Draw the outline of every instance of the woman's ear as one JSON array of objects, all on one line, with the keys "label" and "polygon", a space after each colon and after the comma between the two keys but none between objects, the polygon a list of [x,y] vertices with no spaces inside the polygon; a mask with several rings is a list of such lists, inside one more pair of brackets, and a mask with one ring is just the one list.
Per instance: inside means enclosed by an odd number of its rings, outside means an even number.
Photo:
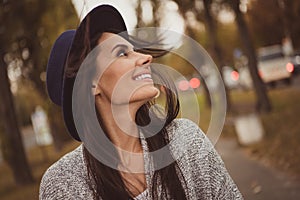
[{"label": "woman's ear", "polygon": [[101,93],[99,87],[98,88],[96,84],[93,84],[92,87],[92,92],[94,96],[100,95]]}]

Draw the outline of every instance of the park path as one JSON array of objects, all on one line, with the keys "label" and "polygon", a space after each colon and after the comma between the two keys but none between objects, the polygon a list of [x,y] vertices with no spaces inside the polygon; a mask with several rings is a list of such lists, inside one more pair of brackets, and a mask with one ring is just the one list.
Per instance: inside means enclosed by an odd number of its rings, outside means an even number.
[{"label": "park path", "polygon": [[279,171],[278,170],[267,167],[260,162],[251,158],[243,149],[239,146],[234,138],[221,138],[216,145],[217,150],[221,156],[230,174],[235,182],[238,186],[240,190],[243,195],[245,200],[300,200],[300,180],[290,177],[290,176]]}]

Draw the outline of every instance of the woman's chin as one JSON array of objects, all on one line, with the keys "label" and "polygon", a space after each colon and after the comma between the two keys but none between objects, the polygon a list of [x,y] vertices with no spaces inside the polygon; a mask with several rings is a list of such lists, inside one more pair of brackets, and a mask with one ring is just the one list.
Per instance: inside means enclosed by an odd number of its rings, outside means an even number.
[{"label": "woman's chin", "polygon": [[160,92],[156,87],[146,87],[148,88],[144,88],[137,91],[131,96],[130,101],[131,102],[141,102],[143,104],[150,100],[159,96]]}]

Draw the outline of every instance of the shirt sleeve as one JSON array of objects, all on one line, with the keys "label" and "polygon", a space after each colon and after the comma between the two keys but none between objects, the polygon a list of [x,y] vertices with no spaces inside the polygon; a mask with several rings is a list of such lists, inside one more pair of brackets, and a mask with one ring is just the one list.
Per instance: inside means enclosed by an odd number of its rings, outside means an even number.
[{"label": "shirt sleeve", "polygon": [[66,180],[64,180],[64,176],[60,176],[60,172],[52,168],[49,168],[44,174],[40,184],[39,197],[40,200],[60,199],[65,199],[67,198],[67,194],[69,193],[66,186],[67,186]]},{"label": "shirt sleeve", "polygon": [[59,160],[47,169],[43,176],[40,184],[39,197],[40,200],[66,199],[93,199],[91,190],[90,190],[86,180],[87,174],[86,169],[83,162],[82,151],[82,146],[69,153],[64,156]]},{"label": "shirt sleeve", "polygon": [[224,200],[242,200],[243,198],[236,184],[235,184],[227,170],[223,161],[209,140],[206,136],[205,137],[204,141],[208,143],[206,144],[211,147],[210,150],[207,155],[208,165],[207,163],[208,169],[207,170],[210,175],[209,177],[209,181],[211,186],[212,195],[213,199]]},{"label": "shirt sleeve", "polygon": [[190,198],[194,199],[239,200],[243,199],[242,195],[226,169],[224,163],[219,155],[210,141],[198,126],[198,125],[191,121],[186,119],[179,119],[173,127],[171,139],[171,148],[177,157],[177,161],[185,177],[185,181],[190,192]]}]

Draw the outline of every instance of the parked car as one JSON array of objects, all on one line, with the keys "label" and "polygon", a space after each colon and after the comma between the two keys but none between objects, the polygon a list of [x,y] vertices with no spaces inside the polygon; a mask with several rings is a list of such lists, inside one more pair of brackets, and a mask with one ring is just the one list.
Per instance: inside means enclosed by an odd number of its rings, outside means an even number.
[{"label": "parked car", "polygon": [[281,45],[273,45],[271,46],[263,47],[258,49],[257,51],[258,61],[258,66],[259,74],[264,82],[270,84],[274,85],[276,83],[275,82],[284,80],[285,82],[289,84],[291,79],[292,72],[294,71],[294,65],[292,62],[292,57],[284,55]]},{"label": "parked car", "polygon": [[294,55],[292,59],[292,63],[294,66],[293,76],[294,75],[300,75],[300,51],[297,51]]}]

